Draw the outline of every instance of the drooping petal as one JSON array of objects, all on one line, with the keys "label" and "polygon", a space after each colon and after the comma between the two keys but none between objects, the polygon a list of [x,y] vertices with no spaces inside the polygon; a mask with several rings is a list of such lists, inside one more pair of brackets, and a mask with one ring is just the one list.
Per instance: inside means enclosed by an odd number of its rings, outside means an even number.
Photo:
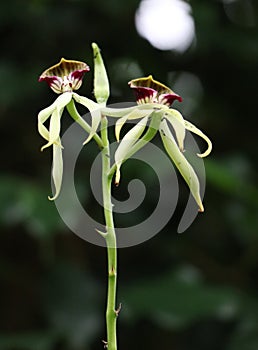
[{"label": "drooping petal", "polygon": [[116,139],[119,143],[120,137],[120,132],[123,126],[126,122],[128,119],[128,115],[124,115],[126,116],[120,118],[116,121],[115,128],[115,133]]},{"label": "drooping petal", "polygon": [[[40,149],[43,150],[51,145],[56,142],[60,135],[60,127],[61,129],[60,121],[64,107],[69,103],[72,97],[71,93],[67,92],[60,95],[52,105],[39,113],[39,118],[38,116],[39,122],[38,129],[40,133],[40,134],[49,142]],[[52,114],[50,120],[49,132],[47,129],[43,124],[44,121],[48,118],[50,114]]]},{"label": "drooping petal", "polygon": [[92,124],[90,132],[88,137],[84,142],[83,144],[85,144],[89,142],[97,131],[101,121],[101,113],[100,106],[96,103],[90,99],[87,98],[83,96],[81,96],[75,93],[73,93],[73,97],[75,100],[75,101],[84,106],[89,110],[92,118]]},{"label": "drooping petal", "polygon": [[90,133],[87,138],[83,143],[83,145],[87,144],[92,138],[96,133],[100,124],[101,120],[101,113],[99,109],[91,112],[92,122],[91,130]]},{"label": "drooping petal", "polygon": [[56,107],[56,101],[48,107],[40,111],[38,115],[38,130],[41,136],[47,140],[48,142],[49,140],[49,132],[47,129],[43,124],[51,115]]},{"label": "drooping petal", "polygon": [[201,154],[197,154],[198,156],[202,158],[207,156],[211,153],[212,149],[212,143],[208,137],[200,130],[194,125],[188,121],[185,121],[185,128],[190,131],[196,134],[206,141],[208,145],[208,146],[207,150],[203,153]]},{"label": "drooping petal", "polygon": [[141,136],[144,131],[145,128],[149,117],[145,117],[138,122],[123,138],[120,143],[115,153],[116,173],[115,180],[115,184],[118,185],[120,181],[120,168],[122,164],[127,158],[127,156],[133,146]]},{"label": "drooping petal", "polygon": [[169,122],[172,126],[175,131],[176,136],[179,147],[179,148],[182,152],[184,149],[185,129],[185,121],[183,117],[180,112],[174,109],[169,109],[164,115],[165,117]]},{"label": "drooping petal", "polygon": [[56,107],[52,114],[50,121],[49,134],[49,139],[48,143],[44,145],[41,149],[42,151],[46,148],[56,143],[59,138],[60,134],[61,122],[60,124],[61,115],[59,112],[59,111]]},{"label": "drooping petal", "polygon": [[53,197],[48,197],[49,200],[55,200],[58,196],[60,192],[62,183],[63,171],[63,164],[62,149],[60,145],[61,142],[60,137],[57,143],[59,144],[53,144],[53,158],[52,171],[52,175],[55,191]]},{"label": "drooping petal", "polygon": [[121,140],[120,139],[120,132],[123,126],[126,122],[127,120],[131,120],[143,118],[150,115],[152,112],[152,110],[138,109],[134,109],[123,117],[117,120],[115,128],[115,133],[117,141]]},{"label": "drooping petal", "polygon": [[76,93],[73,93],[72,95],[76,102],[83,105],[90,111],[92,111],[100,108],[100,107],[97,103],[86,97],[80,95]]},{"label": "drooping petal", "polygon": [[163,143],[166,150],[171,159],[179,171],[186,182],[196,202],[199,207],[199,211],[203,212],[204,210],[202,202],[200,195],[200,187],[198,178],[194,170],[183,154],[178,147],[176,142],[165,120],[162,120],[160,127],[160,132]]},{"label": "drooping petal", "polygon": [[147,130],[142,137],[137,140],[130,149],[126,157],[126,158],[130,158],[130,157],[141,149],[154,138],[156,134],[159,129],[160,123],[163,116],[163,112],[158,110],[159,111],[155,110],[147,117],[150,121],[150,123],[147,129]]}]

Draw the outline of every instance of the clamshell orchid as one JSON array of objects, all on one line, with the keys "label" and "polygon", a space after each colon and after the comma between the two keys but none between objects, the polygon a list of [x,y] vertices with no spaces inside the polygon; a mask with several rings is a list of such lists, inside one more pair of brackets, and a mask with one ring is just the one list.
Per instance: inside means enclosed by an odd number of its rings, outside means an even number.
[{"label": "clamshell orchid", "polygon": [[[52,90],[59,95],[53,104],[39,112],[38,117],[38,130],[40,134],[47,142],[41,149],[42,151],[49,146],[53,146],[53,157],[52,176],[55,189],[55,195],[48,199],[55,200],[58,196],[61,188],[63,171],[62,148],[60,135],[61,129],[61,119],[65,106],[69,111],[74,110],[71,114],[76,122],[82,126],[89,134],[89,135],[84,144],[88,142],[96,133],[101,117],[98,104],[91,100],[74,92],[76,90],[80,88],[84,74],[90,70],[87,64],[83,62],[70,60],[66,60],[62,58],[59,63],[44,71],[40,76],[39,81],[46,81]],[[91,112],[92,120],[92,127],[77,113],[74,101],[86,107]],[[44,124],[49,118],[49,130]]]},{"label": "clamshell orchid", "polygon": [[197,155],[200,157],[205,157],[209,155],[212,149],[212,143],[206,135],[193,124],[185,120],[179,111],[170,107],[175,100],[182,102],[182,97],[172,91],[171,89],[155,80],[151,76],[130,80],[129,85],[133,90],[136,96],[137,106],[125,109],[116,110],[112,109],[105,109],[101,111],[107,115],[119,118],[116,123],[116,137],[119,142],[120,138],[120,131],[128,119],[141,119],[121,140],[119,145],[115,153],[116,171],[115,183],[118,185],[120,180],[120,168],[124,161],[129,158],[131,154],[142,147],[153,138],[158,131],[159,131],[165,150],[179,171],[186,182],[201,212],[204,210],[200,194],[200,187],[198,178],[193,168],[184,155],[184,141],[187,130],[199,136],[206,141],[208,146],[206,152]]}]

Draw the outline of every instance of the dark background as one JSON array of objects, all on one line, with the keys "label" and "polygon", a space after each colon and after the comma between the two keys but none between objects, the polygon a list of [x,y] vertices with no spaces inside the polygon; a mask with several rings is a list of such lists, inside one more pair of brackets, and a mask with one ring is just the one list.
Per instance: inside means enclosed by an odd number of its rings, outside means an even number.
[{"label": "dark background", "polygon": [[[184,182],[180,184],[181,195],[175,215],[170,222],[157,236],[141,245],[119,250],[119,279],[118,300],[123,305],[118,324],[119,349],[228,350],[256,350],[258,346],[258,223],[257,154],[258,11],[257,2],[249,0],[236,1],[232,16],[228,15],[226,2],[195,0],[191,2],[196,29],[196,43],[184,53],[157,50],[137,34],[134,23],[134,16],[140,0],[98,0],[93,1],[15,0],[1,2],[0,15],[1,41],[0,72],[1,81],[0,110],[1,173],[0,178],[0,350],[71,350],[102,349],[105,337],[106,249],[85,242],[67,229],[60,218],[53,203],[46,200],[50,190],[51,151],[40,152],[43,141],[37,132],[37,113],[54,101],[55,95],[45,84],[36,82],[40,73],[63,57],[85,61],[92,67],[91,41],[97,42],[101,48],[107,67],[112,88],[110,102],[134,101],[126,82],[141,75],[153,74],[155,78],[173,87],[186,99],[175,107],[189,112],[184,116],[191,120],[209,135],[214,145],[213,153],[205,161],[207,184],[204,202],[206,211],[199,216],[187,231],[179,235],[176,230],[188,195]],[[85,206],[94,212],[95,206],[88,188],[89,154],[94,153],[95,146],[92,142],[85,150],[77,170],[78,181]],[[183,73],[199,82],[199,91],[177,83]],[[92,97],[92,72],[85,79],[80,93]],[[126,178],[137,176],[128,164]],[[146,171],[146,188],[151,190],[152,182]],[[63,117],[63,131],[71,122],[68,117]],[[195,102],[188,108],[189,96]],[[139,222],[143,213],[134,214]]]}]

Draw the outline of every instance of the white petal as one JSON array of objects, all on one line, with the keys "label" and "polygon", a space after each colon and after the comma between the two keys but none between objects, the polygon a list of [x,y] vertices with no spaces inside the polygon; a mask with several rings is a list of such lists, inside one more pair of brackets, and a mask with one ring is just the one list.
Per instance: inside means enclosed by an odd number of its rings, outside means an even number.
[{"label": "white petal", "polygon": [[200,187],[198,178],[195,172],[192,167],[178,147],[176,142],[165,120],[162,120],[160,127],[160,132],[163,143],[166,150],[171,159],[174,163],[186,182],[195,200],[199,207],[199,211],[204,211],[202,201],[200,195]]}]

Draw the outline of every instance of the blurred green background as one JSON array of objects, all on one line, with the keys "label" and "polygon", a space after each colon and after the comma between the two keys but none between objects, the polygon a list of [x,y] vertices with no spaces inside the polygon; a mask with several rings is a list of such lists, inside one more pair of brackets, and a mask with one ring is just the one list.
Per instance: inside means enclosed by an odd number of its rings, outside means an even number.
[{"label": "blurred green background", "polygon": [[[50,189],[51,150],[39,153],[43,141],[37,133],[37,112],[52,103],[55,97],[46,84],[38,84],[37,80],[40,73],[63,57],[85,61],[92,67],[91,42],[96,41],[102,49],[112,86],[110,102],[134,101],[126,82],[141,75],[153,74],[155,78],[167,84],[184,98],[184,103],[174,105],[210,136],[214,145],[214,152],[205,162],[207,181],[204,203],[206,211],[198,217],[187,231],[179,235],[176,230],[185,205],[188,193],[183,181],[180,188],[181,194],[176,213],[169,223],[157,236],[141,245],[119,250],[119,279],[118,300],[122,305],[118,326],[119,349],[228,350],[258,350],[258,219],[257,156],[258,4],[252,0],[213,1],[194,0],[190,2],[195,26],[195,41],[186,51],[158,50],[137,33],[134,17],[141,0],[97,0],[93,1],[71,0],[15,0],[0,2],[1,47],[0,66],[1,88],[0,100],[1,136],[0,211],[0,350],[89,350],[102,349],[105,336],[106,250],[83,241],[65,227],[53,203],[47,200]],[[97,212],[88,186],[89,154],[94,154],[95,146],[92,142],[84,152],[77,168],[77,181],[85,207]],[[84,80],[80,93],[92,97],[92,72]],[[146,170],[145,182],[147,191],[152,192],[152,179]],[[127,179],[138,175],[127,166]],[[166,23],[153,22],[153,28],[161,29]],[[64,117],[63,131],[72,121]],[[135,217],[139,222],[144,213],[135,211]],[[154,203],[146,203],[146,210]]]}]

